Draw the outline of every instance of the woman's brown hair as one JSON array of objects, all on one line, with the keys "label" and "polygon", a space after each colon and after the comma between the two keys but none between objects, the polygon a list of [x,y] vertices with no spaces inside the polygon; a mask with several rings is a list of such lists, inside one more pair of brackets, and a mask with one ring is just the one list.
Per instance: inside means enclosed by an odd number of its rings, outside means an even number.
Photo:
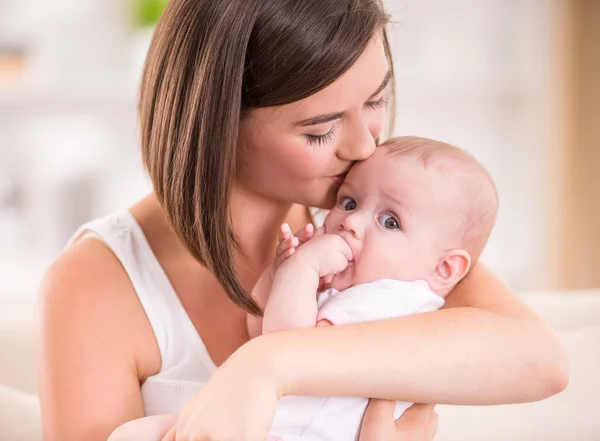
[{"label": "woman's brown hair", "polygon": [[361,55],[377,31],[383,29],[385,49],[392,64],[385,28],[388,19],[379,0],[171,0],[157,26],[148,54],[142,80],[139,106],[143,159],[158,198],[174,230],[193,256],[211,270],[233,302],[252,314],[261,315],[261,309],[245,291],[236,274],[234,258],[240,247],[230,223],[229,200],[236,171],[236,152],[240,122],[246,112],[254,108],[282,105],[303,99],[325,88],[349,69]]}]

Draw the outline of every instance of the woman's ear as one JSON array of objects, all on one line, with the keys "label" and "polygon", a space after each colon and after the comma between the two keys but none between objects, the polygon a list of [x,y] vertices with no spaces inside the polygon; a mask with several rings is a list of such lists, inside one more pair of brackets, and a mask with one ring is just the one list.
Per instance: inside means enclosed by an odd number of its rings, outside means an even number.
[{"label": "woman's ear", "polygon": [[471,266],[471,259],[469,253],[463,250],[457,249],[445,252],[432,272],[429,284],[433,291],[447,293],[467,274]]}]

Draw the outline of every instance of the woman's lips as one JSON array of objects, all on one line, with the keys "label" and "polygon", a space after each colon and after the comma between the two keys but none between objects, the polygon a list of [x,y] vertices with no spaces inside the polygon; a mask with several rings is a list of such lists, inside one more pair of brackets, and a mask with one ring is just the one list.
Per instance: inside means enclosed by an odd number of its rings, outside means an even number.
[{"label": "woman's lips", "polygon": [[329,178],[337,185],[341,185],[343,182],[345,178],[347,173],[343,173],[332,177]]}]

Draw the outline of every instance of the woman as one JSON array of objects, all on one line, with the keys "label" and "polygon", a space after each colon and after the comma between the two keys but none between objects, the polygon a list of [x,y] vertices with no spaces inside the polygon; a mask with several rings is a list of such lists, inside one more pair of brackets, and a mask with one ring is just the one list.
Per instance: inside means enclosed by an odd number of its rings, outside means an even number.
[{"label": "woman", "polygon": [[[38,364],[44,436],[47,441],[103,441],[120,424],[150,414],[178,414],[176,440],[262,440],[267,432],[278,397],[285,395],[352,395],[423,403],[496,404],[540,399],[564,389],[567,379],[565,353],[554,333],[481,264],[450,295],[443,311],[382,322],[272,334],[247,341],[246,313],[261,314],[248,292],[274,256],[279,225],[286,222],[298,229],[312,220],[306,207],[330,208],[336,191],[352,163],[372,155],[385,121],[385,101],[393,69],[384,29],[387,19],[378,0],[172,0],[160,21],[149,52],[142,83],[140,105],[143,157],[155,191],[130,209],[86,225],[47,272],[42,283]],[[363,425],[361,440],[431,439],[436,422],[430,406],[416,407],[395,425],[390,404],[374,400]]]}]

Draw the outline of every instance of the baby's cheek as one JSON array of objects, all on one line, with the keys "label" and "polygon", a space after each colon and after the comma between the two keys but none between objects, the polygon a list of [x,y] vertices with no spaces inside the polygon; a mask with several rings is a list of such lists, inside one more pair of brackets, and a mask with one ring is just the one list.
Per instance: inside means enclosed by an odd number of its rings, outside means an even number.
[{"label": "baby's cheek", "polygon": [[332,210],[327,216],[324,221],[323,225],[324,233],[332,233],[333,231],[332,227],[331,227],[335,222],[335,217]]},{"label": "baby's cheek", "polygon": [[390,244],[385,244],[380,247],[378,252],[375,252],[369,256],[369,264],[366,269],[371,274],[367,275],[372,279],[390,278],[395,279],[400,277],[403,257],[395,252],[395,247],[390,251]]}]

